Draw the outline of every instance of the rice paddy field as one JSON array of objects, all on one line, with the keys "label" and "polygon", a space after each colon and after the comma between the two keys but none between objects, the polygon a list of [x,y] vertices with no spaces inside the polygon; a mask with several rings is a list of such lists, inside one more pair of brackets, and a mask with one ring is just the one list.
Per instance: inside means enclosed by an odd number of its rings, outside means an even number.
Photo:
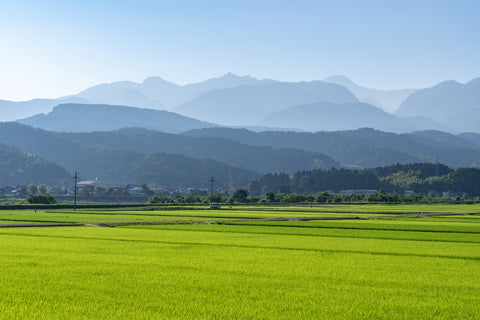
[{"label": "rice paddy field", "polygon": [[[480,319],[480,205],[332,205],[312,207],[236,207],[219,210],[155,210],[66,210],[0,210],[0,319]],[[84,225],[70,226],[54,226],[63,223],[78,223]]]}]

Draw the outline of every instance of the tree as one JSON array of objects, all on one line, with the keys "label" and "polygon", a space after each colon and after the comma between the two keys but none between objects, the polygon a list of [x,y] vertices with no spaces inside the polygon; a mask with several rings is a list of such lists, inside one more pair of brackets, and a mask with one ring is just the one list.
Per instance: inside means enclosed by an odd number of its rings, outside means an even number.
[{"label": "tree", "polygon": [[38,193],[41,194],[46,194],[47,192],[47,186],[44,184],[40,184],[38,187]]},{"label": "tree", "polygon": [[27,196],[26,201],[31,204],[56,204],[57,202],[55,198],[52,195],[48,194],[41,194],[33,195],[31,194]]},{"label": "tree", "polygon": [[241,202],[246,202],[248,194],[248,193],[245,189],[239,188],[235,190],[232,196],[232,198],[234,201]]},{"label": "tree", "polygon": [[146,183],[141,183],[138,187],[142,189],[142,193],[145,195],[150,196],[154,194],[154,192],[150,189]]},{"label": "tree", "polygon": [[270,191],[271,192],[267,192],[265,195],[265,199],[270,202],[275,202],[276,200],[275,194],[274,193]]},{"label": "tree", "polygon": [[171,197],[164,196],[160,195],[161,196],[155,196],[151,198],[148,200],[148,204],[153,204],[168,203],[172,203],[173,201]]},{"label": "tree", "polygon": [[36,184],[32,183],[31,184],[27,186],[27,189],[29,194],[34,195],[38,193],[38,188]]},{"label": "tree", "polygon": [[249,184],[248,189],[250,193],[250,194],[255,195],[260,195],[262,191],[262,186],[258,180],[254,180]]},{"label": "tree", "polygon": [[290,186],[286,185],[281,185],[279,189],[279,192],[284,194],[288,194],[291,193]]},{"label": "tree", "polygon": [[92,185],[84,185],[81,190],[80,193],[83,195],[93,195],[95,190],[95,187]]},{"label": "tree", "polygon": [[102,195],[106,194],[106,189],[102,187],[95,187],[95,194],[98,195]]}]

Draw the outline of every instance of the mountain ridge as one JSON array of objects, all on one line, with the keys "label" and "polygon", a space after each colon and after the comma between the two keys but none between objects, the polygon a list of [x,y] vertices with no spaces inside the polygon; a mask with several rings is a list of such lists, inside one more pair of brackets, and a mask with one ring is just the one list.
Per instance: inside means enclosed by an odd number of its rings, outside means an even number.
[{"label": "mountain ridge", "polygon": [[351,91],[361,101],[378,107],[389,113],[392,113],[397,110],[402,102],[409,96],[419,89],[402,89],[380,90],[358,85],[350,79],[344,76],[339,75],[335,75],[324,79],[324,81],[336,83],[345,87]]},{"label": "mountain ridge", "polygon": [[412,94],[403,102],[395,113],[398,116],[423,116],[431,118],[441,123],[445,123],[451,126],[459,132],[472,131],[478,131],[479,129],[476,123],[480,118],[480,78],[475,78],[465,84],[452,80],[444,81],[432,87],[419,90]]},{"label": "mountain ridge", "polygon": [[180,132],[196,128],[211,127],[216,125],[179,115],[168,111],[115,105],[75,104],[62,104],[57,106],[49,113],[36,115],[29,118],[17,120],[17,122],[39,128],[52,131],[80,132],[97,131],[108,131],[118,129],[125,127],[132,127],[141,126],[150,129],[154,129],[166,132]]}]

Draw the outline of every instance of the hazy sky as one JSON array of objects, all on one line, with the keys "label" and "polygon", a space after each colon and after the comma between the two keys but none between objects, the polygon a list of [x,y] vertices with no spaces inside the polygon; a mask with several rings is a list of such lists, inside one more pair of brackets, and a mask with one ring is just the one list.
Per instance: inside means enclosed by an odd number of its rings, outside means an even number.
[{"label": "hazy sky", "polygon": [[229,0],[207,1],[81,0],[36,1],[0,0],[0,99],[23,100],[38,97],[57,97],[78,92],[94,84],[123,80],[141,81],[148,76],[159,76],[167,80],[181,84],[196,82],[231,72],[236,74],[290,81],[322,79],[333,74],[346,75],[359,84],[379,88],[427,87],[447,79],[453,79],[464,82],[480,76],[480,0],[430,1],[387,0],[327,1],[265,1]]}]

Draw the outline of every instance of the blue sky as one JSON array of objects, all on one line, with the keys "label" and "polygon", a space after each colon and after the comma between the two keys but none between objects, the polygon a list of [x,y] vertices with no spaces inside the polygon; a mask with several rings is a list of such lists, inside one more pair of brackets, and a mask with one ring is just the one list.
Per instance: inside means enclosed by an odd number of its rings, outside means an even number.
[{"label": "blue sky", "polygon": [[369,0],[347,1],[266,1],[150,1],[136,0],[96,1],[44,0],[40,1],[2,0],[0,4],[0,99],[23,100],[38,97],[57,97],[78,92],[94,84],[123,80],[141,81],[148,76],[159,76],[167,80],[181,84],[200,81],[230,72],[241,75],[290,81],[322,79],[333,74],[346,75],[359,84],[380,89],[430,86],[444,80],[453,79],[464,83],[480,75],[480,0],[436,1],[373,1]]}]

